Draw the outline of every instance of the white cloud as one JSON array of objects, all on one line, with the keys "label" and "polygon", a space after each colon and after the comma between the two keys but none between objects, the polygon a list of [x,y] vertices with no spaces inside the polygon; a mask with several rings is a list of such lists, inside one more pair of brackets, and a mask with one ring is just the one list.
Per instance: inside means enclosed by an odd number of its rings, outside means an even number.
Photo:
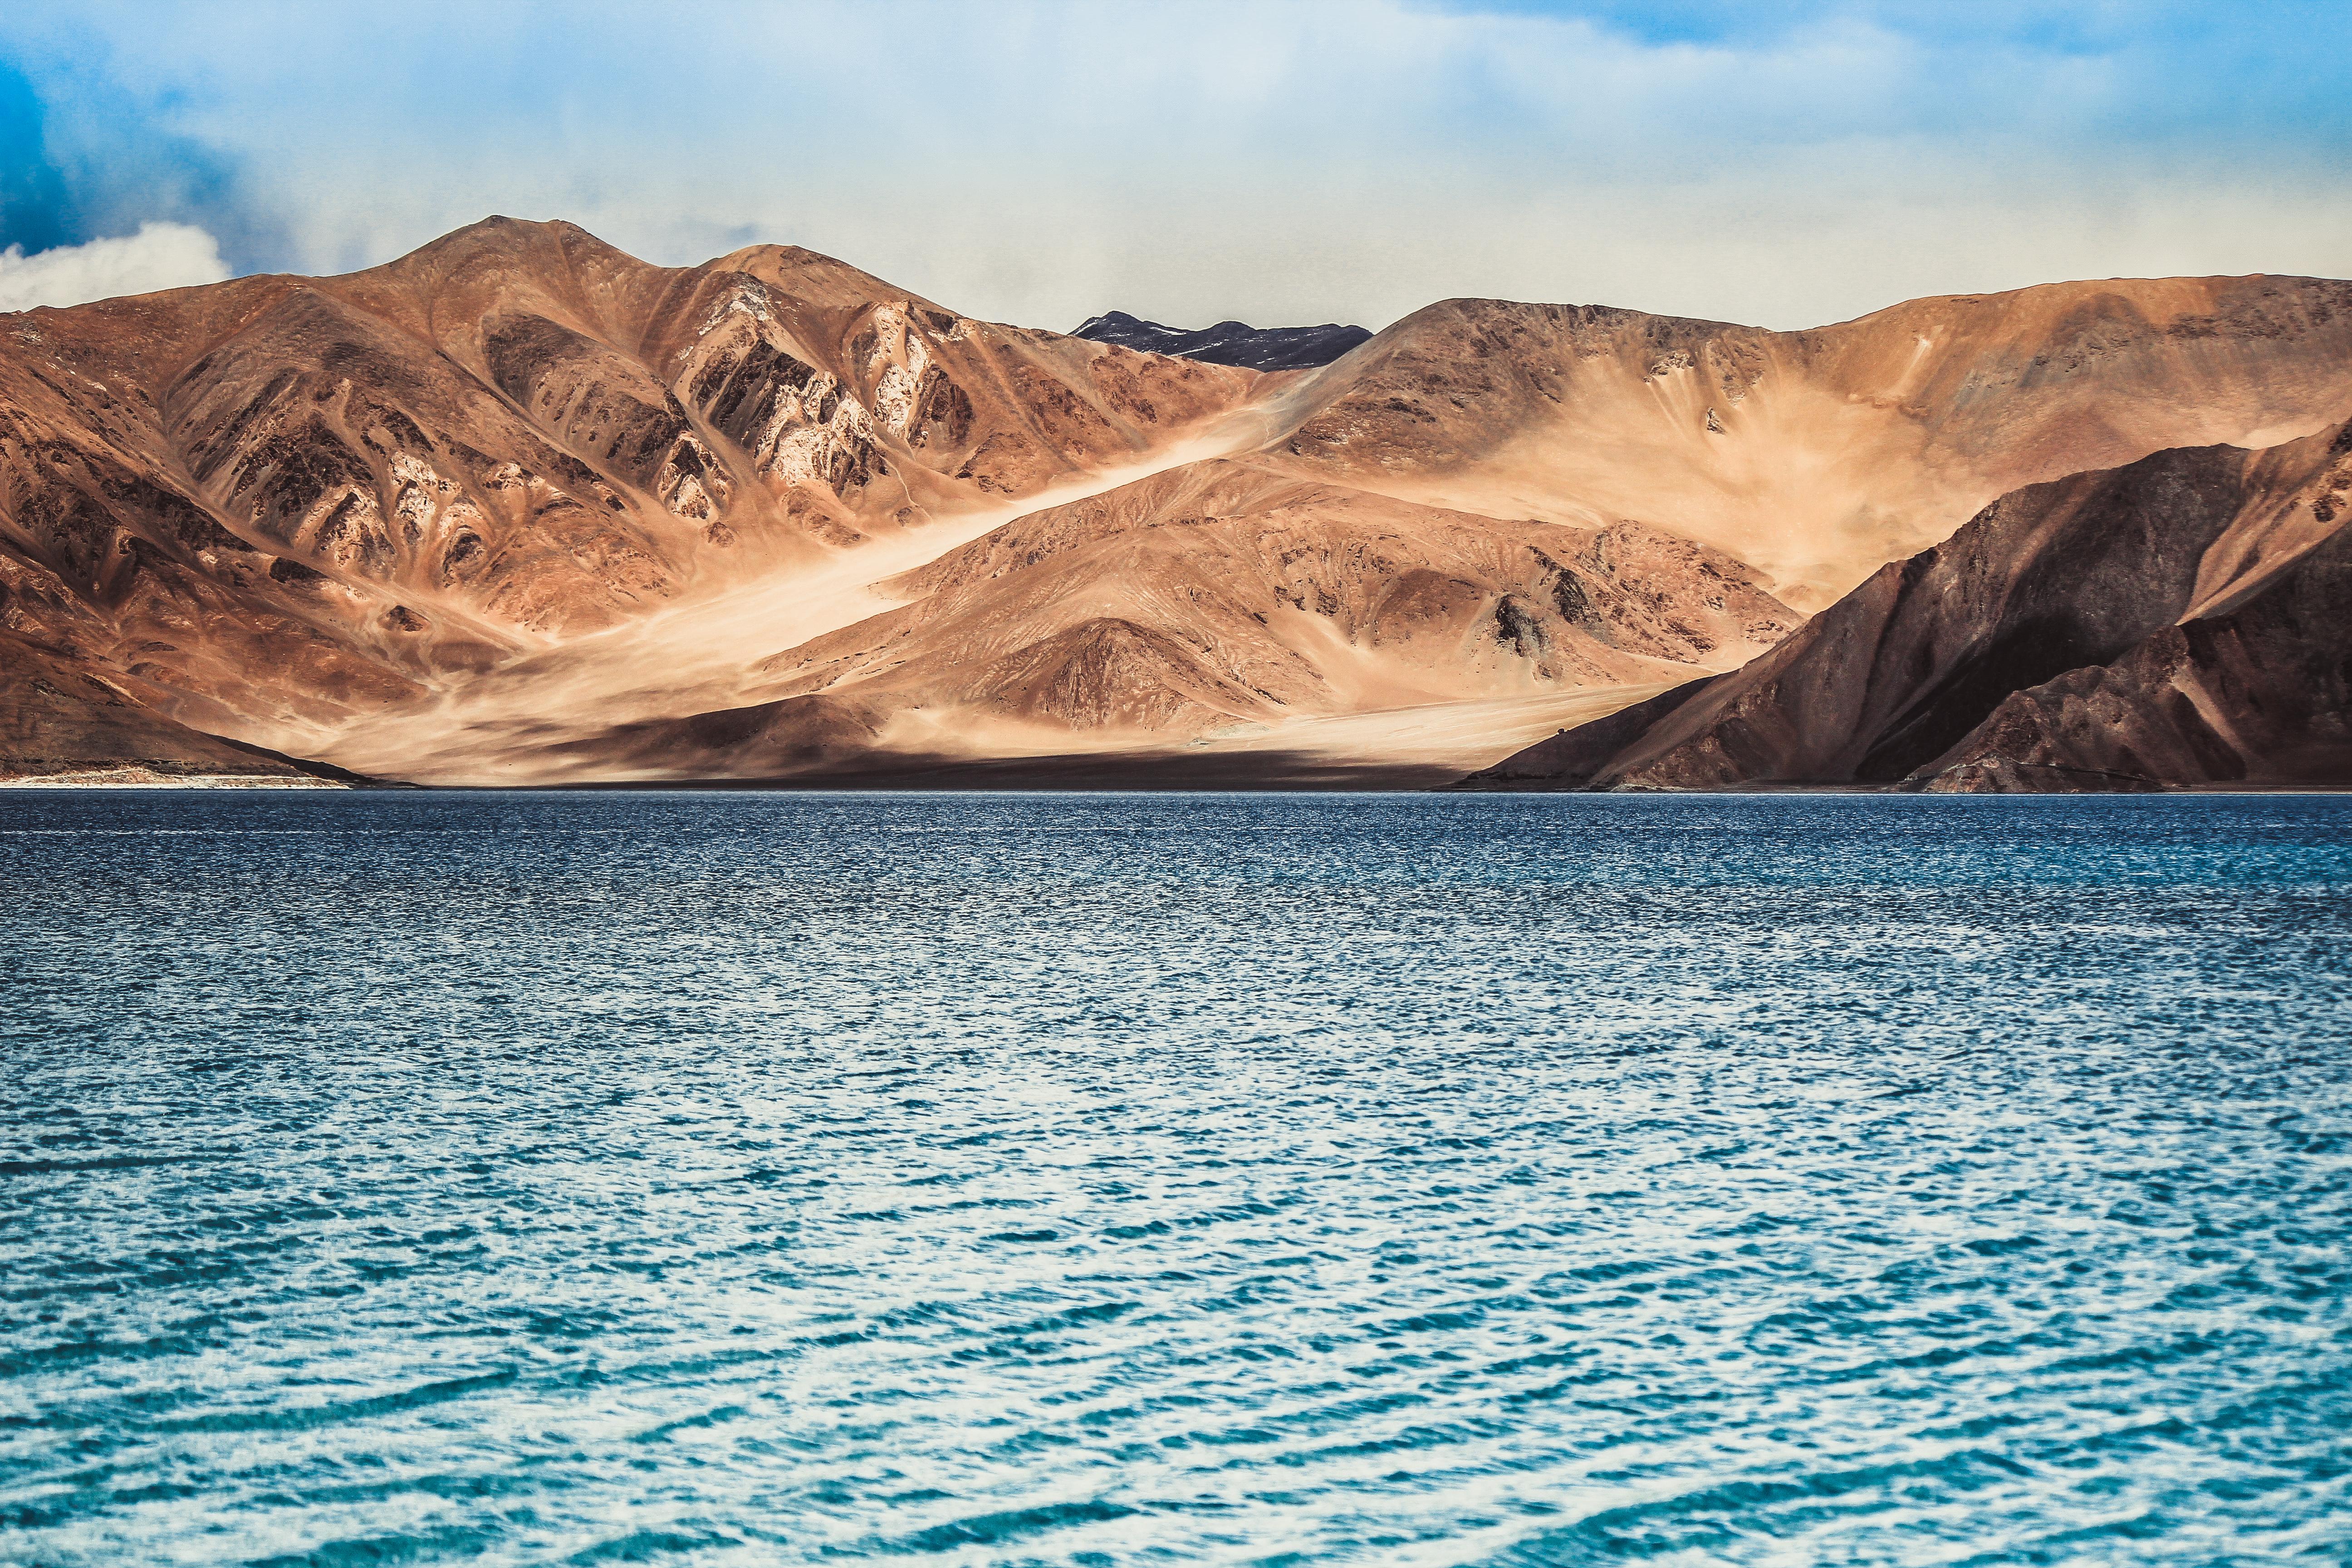
[{"label": "white cloud", "polygon": [[60,247],[26,256],[16,245],[0,252],[0,311],[18,311],[39,306],[66,306],[114,297],[220,281],[230,276],[215,237],[201,228],[183,224],[149,222],[131,237],[97,239],[80,246]]},{"label": "white cloud", "polygon": [[1434,299],[1468,294],[1612,304],[1795,328],[1846,318],[1918,294],[1985,290],[2065,278],[2208,272],[2352,273],[2352,205],[2343,200],[2352,8],[2305,0],[2237,8],[2180,0],[1796,1],[1747,11],[1794,18],[1691,34],[1611,22],[1709,10],[1640,0],[1179,0],[1141,7],[1077,0],[877,0],[853,7],[811,0],[673,0],[651,30],[629,0],[571,0],[562,7],[435,0],[365,9],[275,0],[169,6],[141,0],[16,0],[0,9],[0,59],[15,47],[52,110],[47,135],[63,167],[146,174],[160,159],[103,137],[134,116],[90,95],[97,81],[229,174],[173,185],[177,206],[138,186],[109,210],[193,216],[226,238],[238,267],[331,273],[373,265],[488,213],[571,220],[651,262],[689,265],[755,239],[807,245],[968,313],[1059,329],[1113,307],[1177,323],[1353,321],[1376,328]]}]

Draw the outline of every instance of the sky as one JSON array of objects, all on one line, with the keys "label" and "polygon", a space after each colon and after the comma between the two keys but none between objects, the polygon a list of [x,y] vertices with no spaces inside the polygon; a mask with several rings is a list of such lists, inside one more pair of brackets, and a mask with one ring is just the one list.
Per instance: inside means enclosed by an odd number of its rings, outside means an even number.
[{"label": "sky", "polygon": [[649,261],[685,266],[754,241],[806,245],[969,315],[1063,330],[1111,308],[1176,324],[1387,322],[1454,295],[1613,305],[1790,329],[1844,320],[1919,294],[2000,289],[2061,279],[2258,272],[2352,275],[2352,5],[2170,0],[1820,0],[1714,5],[1689,0],[1311,0],[801,4],[491,0],[273,4],[11,0],[0,16],[0,310],[265,271],[336,272],[377,264],[485,215],[570,219]]}]

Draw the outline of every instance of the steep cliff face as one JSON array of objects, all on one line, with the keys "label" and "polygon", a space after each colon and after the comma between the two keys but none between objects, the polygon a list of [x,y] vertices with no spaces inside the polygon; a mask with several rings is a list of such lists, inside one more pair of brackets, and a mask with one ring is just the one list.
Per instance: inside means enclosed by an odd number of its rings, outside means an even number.
[{"label": "steep cliff face", "polygon": [[2018,491],[1995,502],[1943,545],[1886,568],[1745,668],[1521,752],[1467,781],[1482,787],[1715,788],[1785,784],[1895,785],[1934,789],[2145,788],[2229,783],[2352,783],[2347,736],[2352,546],[2341,500],[2352,487],[2352,426],[2262,451],[2191,447]]},{"label": "steep cliff face", "polygon": [[1648,518],[1763,568],[1778,596],[1807,611],[1830,604],[1879,566],[1941,540],[1990,500],[2021,486],[2131,461],[2162,448],[2220,443],[2263,447],[2352,415],[2352,282],[2263,277],[2056,284],[2003,294],[1923,299],[1833,327],[1790,333],[1603,308],[1453,300],[1416,311],[1336,365],[1280,394],[1288,424],[1273,450],[1307,473],[1437,505],[1591,524],[1628,514]]},{"label": "steep cliff face", "polygon": [[[2077,669],[2011,695],[1919,782],[1932,791],[2020,791],[2181,786],[2352,786],[2352,531],[2340,525],[2305,553],[2294,554],[2179,624],[2165,627],[2108,664]],[[2340,486],[2352,472],[2349,459],[2330,477]]]},{"label": "steep cliff face", "polygon": [[649,268],[570,226],[490,219],[379,268],[334,279],[269,278],[8,317],[0,326],[0,550],[16,634],[189,723],[259,739],[285,738],[403,704],[541,647],[628,620],[682,595],[786,568],[836,547],[1143,457],[1242,400],[1254,375],[965,320],[823,257],[759,247],[695,268]]}]

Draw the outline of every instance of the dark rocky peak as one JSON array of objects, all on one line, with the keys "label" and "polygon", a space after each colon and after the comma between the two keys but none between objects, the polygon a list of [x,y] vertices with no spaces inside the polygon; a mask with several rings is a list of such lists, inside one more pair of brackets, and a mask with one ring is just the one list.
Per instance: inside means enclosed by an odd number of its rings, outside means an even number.
[{"label": "dark rocky peak", "polygon": [[1084,321],[1072,335],[1135,350],[1265,371],[1314,368],[1333,363],[1374,335],[1363,327],[1328,323],[1318,326],[1259,329],[1228,319],[1206,329],[1187,331],[1144,320],[1121,311],[1110,311]]}]

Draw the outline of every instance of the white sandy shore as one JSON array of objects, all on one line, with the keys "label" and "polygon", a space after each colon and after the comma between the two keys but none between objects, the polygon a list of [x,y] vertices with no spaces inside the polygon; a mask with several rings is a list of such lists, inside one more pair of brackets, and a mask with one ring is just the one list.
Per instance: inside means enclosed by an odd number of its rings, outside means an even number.
[{"label": "white sandy shore", "polygon": [[344,789],[352,786],[327,779],[310,776],[246,775],[193,775],[162,773],[136,764],[122,767],[58,773],[0,778],[0,788],[161,788],[213,790],[230,789]]}]

